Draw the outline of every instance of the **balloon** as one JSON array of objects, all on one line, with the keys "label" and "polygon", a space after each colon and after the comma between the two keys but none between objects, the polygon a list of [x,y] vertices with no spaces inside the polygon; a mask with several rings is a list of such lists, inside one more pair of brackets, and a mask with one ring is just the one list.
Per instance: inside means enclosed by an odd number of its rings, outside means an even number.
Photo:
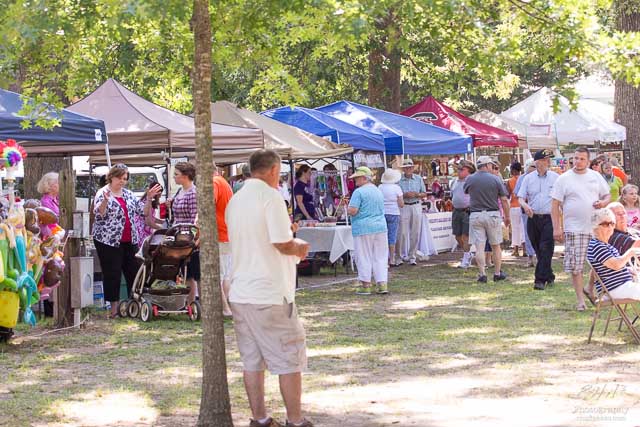
[{"label": "balloon", "polygon": [[40,225],[58,224],[59,220],[58,216],[51,209],[41,206],[36,208]]},{"label": "balloon", "polygon": [[36,210],[29,208],[25,208],[25,227],[27,230],[37,236],[40,232],[40,229],[38,225],[38,214]]},{"label": "balloon", "polygon": [[41,206],[41,202],[39,200],[35,199],[29,199],[24,202],[23,206],[25,210],[28,209],[36,209],[36,208]]}]

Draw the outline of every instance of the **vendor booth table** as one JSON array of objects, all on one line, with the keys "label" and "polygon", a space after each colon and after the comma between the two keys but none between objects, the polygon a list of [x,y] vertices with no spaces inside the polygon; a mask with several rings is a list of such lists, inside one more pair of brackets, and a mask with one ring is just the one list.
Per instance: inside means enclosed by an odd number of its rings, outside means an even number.
[{"label": "vendor booth table", "polygon": [[346,252],[354,249],[353,237],[351,230],[351,226],[343,225],[342,226],[322,227],[300,227],[296,233],[296,236],[310,244],[310,252],[329,252],[329,262],[334,263]]},{"label": "vendor booth table", "polygon": [[[452,228],[451,224],[452,218],[452,212],[437,212],[431,213],[423,212],[420,239],[418,245],[418,250],[422,256],[428,256],[435,255],[439,253],[451,250],[455,243],[455,238],[452,233]],[[406,246],[402,252],[403,257],[407,255],[408,251],[408,241]]]}]

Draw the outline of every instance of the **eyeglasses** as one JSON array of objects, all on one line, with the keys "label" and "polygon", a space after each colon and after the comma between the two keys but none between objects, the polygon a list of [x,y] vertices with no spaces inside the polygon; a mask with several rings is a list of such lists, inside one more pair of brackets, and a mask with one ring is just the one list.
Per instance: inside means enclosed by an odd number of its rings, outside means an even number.
[{"label": "eyeglasses", "polygon": [[599,226],[608,227],[614,226],[615,224],[615,223],[610,221],[607,221],[600,223]]},{"label": "eyeglasses", "polygon": [[128,169],[126,165],[123,163],[118,163],[113,166],[114,168],[127,170]]}]

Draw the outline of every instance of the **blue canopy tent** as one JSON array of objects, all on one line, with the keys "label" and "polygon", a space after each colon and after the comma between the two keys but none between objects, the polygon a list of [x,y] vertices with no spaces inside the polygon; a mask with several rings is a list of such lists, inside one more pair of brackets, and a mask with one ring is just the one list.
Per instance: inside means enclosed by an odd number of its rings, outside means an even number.
[{"label": "blue canopy tent", "polygon": [[384,139],[387,155],[400,155],[405,154],[418,155],[463,154],[472,152],[472,138],[400,115],[348,101],[340,101],[315,109],[321,112],[374,134],[381,135]]},{"label": "blue canopy tent", "polygon": [[0,88],[0,139],[14,139],[22,144],[29,155],[44,156],[79,155],[108,154],[107,134],[103,120],[95,119],[63,109],[60,113],[52,108],[48,108],[47,114],[52,118],[61,120],[60,126],[47,130],[34,125],[27,129],[22,129],[21,122],[28,118],[18,115],[23,106],[23,100],[19,94]]},{"label": "blue canopy tent", "polygon": [[384,140],[381,135],[375,134],[332,117],[319,111],[302,107],[292,107],[286,106],[262,112],[261,114],[272,119],[298,128],[321,137],[329,137],[333,143],[347,144],[358,150],[362,150],[384,152],[385,147]]}]

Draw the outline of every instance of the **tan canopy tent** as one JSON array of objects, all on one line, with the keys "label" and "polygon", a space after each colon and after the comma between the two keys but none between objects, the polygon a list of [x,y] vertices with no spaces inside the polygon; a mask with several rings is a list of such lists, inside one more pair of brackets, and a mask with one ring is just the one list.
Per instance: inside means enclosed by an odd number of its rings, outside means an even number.
[{"label": "tan canopy tent", "polygon": [[277,149],[285,149],[289,152],[282,157],[289,160],[306,159],[335,158],[352,152],[353,148],[346,145],[337,144],[302,130],[240,107],[228,101],[219,101],[211,104],[212,122],[227,125],[249,128],[258,128],[263,130],[266,148]]},{"label": "tan canopy tent", "polygon": [[[188,161],[193,163],[197,163],[195,152],[185,152],[173,153],[171,157],[165,152],[142,154],[116,154],[111,156],[111,163],[124,163],[128,166],[156,166],[165,165],[171,161]],[[260,148],[254,148],[252,149],[222,150],[213,150],[214,160],[217,165],[226,165],[247,162],[250,155]],[[89,157],[89,163],[93,165],[107,165],[107,160],[105,155],[98,155]],[[291,149],[274,149],[279,153],[281,157],[286,158],[291,154]]]},{"label": "tan canopy tent", "polygon": [[[156,105],[132,92],[113,79],[109,79],[85,98],[68,107],[67,110],[104,120],[108,137],[109,151],[113,154],[156,153],[163,151],[170,153],[195,150],[195,134],[193,118]],[[226,150],[260,148],[264,145],[262,130],[253,128],[229,126],[218,124],[212,124],[213,145],[214,149]]]}]

